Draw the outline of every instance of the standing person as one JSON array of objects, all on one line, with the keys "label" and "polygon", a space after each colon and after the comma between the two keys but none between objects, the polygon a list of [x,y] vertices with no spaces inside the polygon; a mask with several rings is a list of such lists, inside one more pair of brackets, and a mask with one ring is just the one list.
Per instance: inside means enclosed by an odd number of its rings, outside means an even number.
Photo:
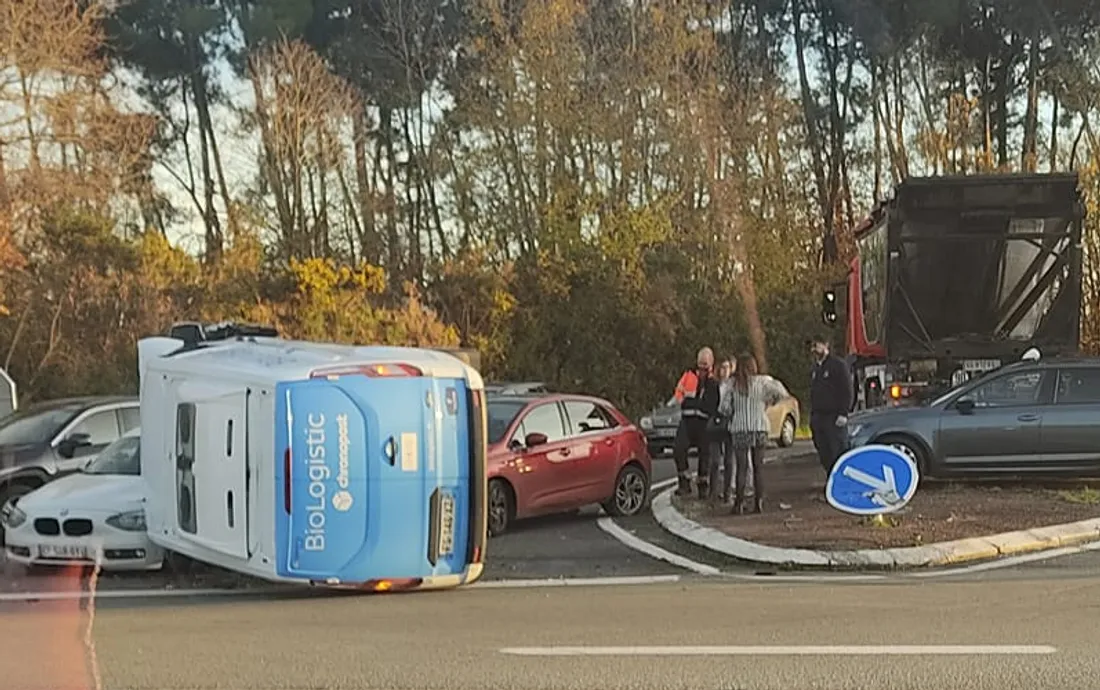
[{"label": "standing person", "polygon": [[717,379],[713,376],[714,354],[710,347],[705,347],[698,351],[695,370],[684,372],[677,385],[674,397],[681,403],[681,417],[674,443],[674,460],[678,474],[677,495],[688,495],[691,491],[688,456],[691,447],[696,448],[698,453],[697,482],[699,497],[705,499],[709,494],[709,461],[710,445],[708,435],[708,421],[717,415],[720,398],[720,393]]},{"label": "standing person", "polygon": [[811,350],[814,360],[811,377],[810,398],[811,416],[810,425],[813,442],[827,476],[847,445],[846,431],[847,417],[853,403],[853,383],[849,368],[845,361],[831,353],[829,343],[824,336],[816,336],[811,342]]},{"label": "standing person", "polygon": [[729,421],[732,413],[731,390],[733,381],[731,377],[735,367],[734,361],[726,358],[718,367],[718,379],[720,396],[719,413],[713,420],[711,426],[711,452],[710,485],[717,488],[717,476],[720,468],[723,473],[723,487],[719,495],[720,501],[724,503],[730,499],[734,470],[733,450],[729,428]]},{"label": "standing person", "polygon": [[786,388],[772,377],[759,375],[756,360],[752,355],[744,354],[738,358],[731,391],[732,414],[729,424],[733,449],[736,460],[736,496],[732,510],[733,514],[741,514],[744,510],[750,459],[752,470],[754,512],[759,513],[763,511],[764,489],[762,467],[770,430],[766,409],[783,399],[787,394]]}]

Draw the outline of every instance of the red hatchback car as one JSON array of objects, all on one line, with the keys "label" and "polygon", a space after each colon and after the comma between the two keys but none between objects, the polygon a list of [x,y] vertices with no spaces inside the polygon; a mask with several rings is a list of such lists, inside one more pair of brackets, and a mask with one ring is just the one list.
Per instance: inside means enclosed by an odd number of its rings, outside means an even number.
[{"label": "red hatchback car", "polygon": [[514,520],[546,514],[570,511],[597,502],[612,516],[636,515],[647,505],[650,489],[651,462],[645,437],[623,414],[607,401],[594,397],[566,394],[543,395],[490,395],[487,400],[488,438],[489,531],[493,536],[505,532]]}]

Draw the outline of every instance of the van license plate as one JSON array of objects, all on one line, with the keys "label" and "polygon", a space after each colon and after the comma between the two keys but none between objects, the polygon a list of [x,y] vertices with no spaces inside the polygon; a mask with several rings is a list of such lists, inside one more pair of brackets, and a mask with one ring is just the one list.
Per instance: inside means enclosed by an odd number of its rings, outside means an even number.
[{"label": "van license plate", "polygon": [[442,556],[448,556],[452,554],[454,550],[455,512],[455,502],[453,496],[446,494],[442,494],[440,504],[440,525],[439,554]]},{"label": "van license plate", "polygon": [[74,545],[39,545],[39,553],[42,558],[60,558],[84,560],[88,560],[88,552],[86,547]]}]

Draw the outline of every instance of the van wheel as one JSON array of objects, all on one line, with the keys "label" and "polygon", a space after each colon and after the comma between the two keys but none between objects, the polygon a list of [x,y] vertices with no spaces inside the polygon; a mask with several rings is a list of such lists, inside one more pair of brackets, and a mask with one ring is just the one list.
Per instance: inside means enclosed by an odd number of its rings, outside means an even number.
[{"label": "van wheel", "polygon": [[625,517],[637,515],[645,508],[649,495],[649,482],[646,473],[638,466],[630,463],[621,470],[615,482],[615,494],[601,505],[609,515]]},{"label": "van wheel", "polygon": [[778,441],[778,445],[783,448],[788,448],[794,444],[796,432],[796,425],[793,418],[789,415],[784,418],[781,428]]},{"label": "van wheel", "polygon": [[514,492],[506,481],[498,478],[490,481],[488,488],[488,531],[491,536],[498,536],[507,531],[515,517],[515,501]]}]

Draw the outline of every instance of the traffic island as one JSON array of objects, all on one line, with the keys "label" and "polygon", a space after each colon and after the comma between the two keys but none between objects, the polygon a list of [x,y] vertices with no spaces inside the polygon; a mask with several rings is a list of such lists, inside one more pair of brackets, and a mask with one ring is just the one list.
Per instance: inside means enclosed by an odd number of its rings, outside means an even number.
[{"label": "traffic island", "polygon": [[799,458],[769,467],[764,513],[731,515],[729,505],[674,496],[670,491],[654,497],[653,512],[662,527],[683,540],[739,560],[791,568],[851,569],[932,567],[979,561],[1100,540],[1100,483],[1075,481],[1038,482],[1034,481],[962,482],[923,482],[911,501],[900,511],[876,518],[847,515],[830,506],[824,497],[825,475],[815,459]]}]

